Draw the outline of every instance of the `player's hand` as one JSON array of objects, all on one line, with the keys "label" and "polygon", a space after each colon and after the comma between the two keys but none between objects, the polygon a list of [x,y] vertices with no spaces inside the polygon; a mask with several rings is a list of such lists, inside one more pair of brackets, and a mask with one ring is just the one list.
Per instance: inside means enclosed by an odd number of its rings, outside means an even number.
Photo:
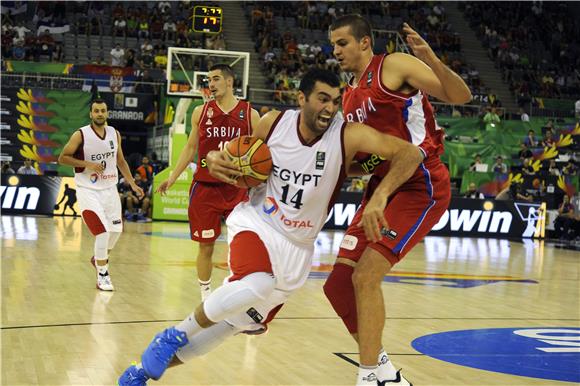
[{"label": "player's hand", "polygon": [[435,60],[437,60],[437,56],[427,42],[414,30],[405,22],[403,25],[403,31],[406,35],[406,41],[416,57],[424,62],[429,65],[431,63]]},{"label": "player's hand", "polygon": [[228,156],[225,152],[211,151],[206,156],[207,165],[209,173],[214,177],[224,182],[235,185],[237,180],[242,174],[239,168]]},{"label": "player's hand", "polygon": [[85,168],[98,173],[102,173],[104,170],[104,168],[102,164],[101,163],[87,162]]},{"label": "player's hand", "polygon": [[141,199],[143,198],[145,194],[143,190],[143,189],[133,182],[131,185],[131,189],[136,193],[138,198]]},{"label": "player's hand", "polygon": [[175,182],[170,179],[167,180],[161,183],[155,191],[157,193],[161,194],[162,196],[166,194],[166,192],[174,183]]},{"label": "player's hand", "polygon": [[383,236],[381,232],[384,230],[389,231],[389,226],[384,214],[384,210],[388,199],[387,195],[383,194],[378,191],[375,191],[370,199],[367,203],[363,212],[361,221],[357,225],[363,228],[368,241],[376,242],[380,240]]}]

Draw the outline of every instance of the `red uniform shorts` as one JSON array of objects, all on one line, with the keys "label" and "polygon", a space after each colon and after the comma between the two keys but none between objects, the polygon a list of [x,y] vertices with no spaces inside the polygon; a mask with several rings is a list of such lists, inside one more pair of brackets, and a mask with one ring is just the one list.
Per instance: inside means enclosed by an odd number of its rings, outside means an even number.
[{"label": "red uniform shorts", "polygon": [[422,164],[424,182],[403,185],[400,190],[390,197],[384,212],[390,229],[394,232],[391,237],[385,236],[377,242],[373,243],[367,240],[363,228],[358,226],[367,201],[365,199],[357,212],[342,241],[338,256],[355,261],[359,260],[366,247],[373,248],[387,258],[392,266],[398,262],[419,242],[424,238],[438,221],[448,207],[451,195],[450,190],[449,174],[445,166],[441,163],[427,170]]},{"label": "red uniform shorts", "polygon": [[191,239],[200,242],[213,242],[218,238],[221,233],[221,219],[227,217],[233,208],[247,197],[247,190],[223,183],[206,183],[198,181],[193,181],[190,188],[188,212]]}]

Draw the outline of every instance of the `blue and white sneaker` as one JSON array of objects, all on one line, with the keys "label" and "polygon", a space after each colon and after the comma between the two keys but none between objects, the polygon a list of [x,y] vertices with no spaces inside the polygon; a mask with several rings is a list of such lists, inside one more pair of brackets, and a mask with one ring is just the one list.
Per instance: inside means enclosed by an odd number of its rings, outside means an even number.
[{"label": "blue and white sneaker", "polygon": [[147,386],[146,382],[148,378],[143,368],[137,368],[134,362],[130,367],[128,367],[118,380],[118,386]]},{"label": "blue and white sneaker", "polygon": [[156,336],[142,355],[141,359],[142,365],[146,375],[150,378],[157,380],[162,376],[176,353],[178,349],[188,344],[188,339],[186,333],[177,330],[173,327],[171,327],[156,335]]}]

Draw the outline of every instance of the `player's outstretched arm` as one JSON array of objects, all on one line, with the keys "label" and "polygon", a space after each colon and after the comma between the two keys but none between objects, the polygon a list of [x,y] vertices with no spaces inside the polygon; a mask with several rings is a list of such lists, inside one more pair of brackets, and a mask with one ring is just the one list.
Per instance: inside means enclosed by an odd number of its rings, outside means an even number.
[{"label": "player's outstretched arm", "polygon": [[82,146],[83,140],[82,135],[80,131],[75,131],[72,135],[67,143],[64,147],[59,156],[58,161],[60,164],[75,167],[86,168],[92,171],[99,173],[105,169],[101,163],[91,162],[74,158],[74,155],[80,146]]},{"label": "player's outstretched arm", "polygon": [[193,159],[196,153],[199,140],[199,122],[203,109],[204,104],[195,108],[192,114],[191,123],[191,131],[186,144],[181,153],[175,166],[167,180],[162,182],[156,190],[156,192],[162,195],[171,187]]},{"label": "player's outstretched arm", "polygon": [[462,104],[470,102],[472,97],[469,88],[460,76],[450,69],[439,59],[426,41],[406,23],[404,23],[403,31],[406,35],[406,40],[416,57],[402,53],[391,54],[385,58],[381,76],[384,84],[393,89],[397,89],[405,83],[407,83],[416,89],[422,90],[444,102],[455,104]]},{"label": "player's outstretched arm", "polygon": [[356,123],[349,123],[345,130],[344,136],[345,152],[347,157],[345,161],[349,163],[357,152],[364,152],[378,155],[391,162],[389,171],[375,190],[365,209],[359,226],[363,226],[368,239],[376,243],[381,237],[381,228],[390,229],[384,215],[384,210],[389,196],[399,187],[412,176],[417,168],[424,158],[424,154],[417,146],[393,136],[381,133],[367,125]]},{"label": "player's outstretched arm", "polygon": [[117,163],[117,167],[120,171],[126,181],[128,181],[132,190],[136,193],[139,198],[142,198],[144,195],[142,188],[137,185],[132,175],[129,167],[124,156],[122,149],[121,141],[122,141],[120,134],[117,130],[116,133],[118,140]]}]

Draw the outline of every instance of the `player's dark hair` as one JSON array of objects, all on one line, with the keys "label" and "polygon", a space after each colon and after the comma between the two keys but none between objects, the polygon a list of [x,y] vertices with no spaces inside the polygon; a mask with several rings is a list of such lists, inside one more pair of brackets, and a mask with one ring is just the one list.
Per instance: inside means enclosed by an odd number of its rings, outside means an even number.
[{"label": "player's dark hair", "polygon": [[225,64],[214,64],[209,70],[209,71],[213,71],[220,70],[224,76],[224,78],[234,78],[235,80],[235,74],[231,67],[229,65]]},{"label": "player's dark hair", "polygon": [[96,104],[105,104],[107,107],[108,110],[108,107],[104,99],[98,98],[97,99],[93,99],[90,104],[90,109],[92,112],[93,105]]},{"label": "player's dark hair", "polygon": [[371,47],[374,43],[372,32],[372,26],[365,18],[360,15],[356,14],[348,14],[342,16],[338,18],[333,22],[329,28],[329,33],[337,29],[344,27],[350,27],[351,33],[357,41],[360,41],[363,37],[368,36],[371,41]]},{"label": "player's dark hair", "polygon": [[303,92],[307,100],[314,89],[316,82],[321,82],[326,84],[332,87],[340,88],[340,81],[337,75],[332,72],[328,70],[320,69],[316,68],[311,70],[310,70],[303,76],[299,87],[299,91]]}]

